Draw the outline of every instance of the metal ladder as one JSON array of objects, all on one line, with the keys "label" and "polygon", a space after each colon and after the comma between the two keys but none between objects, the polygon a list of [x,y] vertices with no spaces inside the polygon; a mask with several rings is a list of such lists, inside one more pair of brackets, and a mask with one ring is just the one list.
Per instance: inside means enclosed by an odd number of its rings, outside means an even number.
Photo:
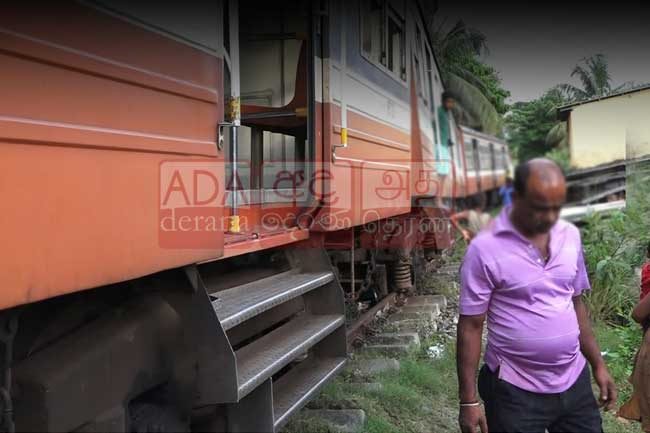
[{"label": "metal ladder", "polygon": [[[276,432],[334,376],[339,372],[346,362],[346,348],[344,302],[341,288],[333,273],[324,249],[306,245],[295,245],[278,251],[286,259],[283,266],[278,266],[279,272],[248,282],[224,288],[224,276],[209,270],[210,264],[198,265],[198,283],[208,294],[220,325],[223,338],[216,339],[226,346],[219,350],[222,361],[216,403],[225,404],[227,432]],[[245,280],[250,271],[243,269],[230,280]]]}]

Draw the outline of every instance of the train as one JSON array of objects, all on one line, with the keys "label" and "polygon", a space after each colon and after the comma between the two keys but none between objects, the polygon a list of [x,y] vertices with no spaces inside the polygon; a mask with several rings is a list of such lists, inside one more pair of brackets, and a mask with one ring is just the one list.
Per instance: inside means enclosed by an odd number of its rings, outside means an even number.
[{"label": "train", "polygon": [[0,19],[0,177],[2,252],[0,308],[0,401],[0,431],[277,431],[345,366],[347,356],[345,302],[375,302],[389,292],[413,290],[415,256],[432,257],[452,244],[454,238],[447,216],[478,193],[495,202],[511,165],[505,141],[458,125],[449,115],[450,142],[440,143],[439,111],[444,86],[419,2],[402,0],[247,1],[234,0],[188,3],[86,0],[5,3]]}]

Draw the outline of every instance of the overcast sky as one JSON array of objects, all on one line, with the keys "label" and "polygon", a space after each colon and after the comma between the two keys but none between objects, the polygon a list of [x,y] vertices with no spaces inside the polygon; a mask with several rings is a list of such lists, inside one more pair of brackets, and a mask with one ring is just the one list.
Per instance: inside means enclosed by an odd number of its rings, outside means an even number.
[{"label": "overcast sky", "polygon": [[490,52],[484,60],[499,71],[504,87],[511,92],[510,102],[535,99],[555,84],[567,82],[578,85],[579,81],[570,77],[571,70],[580,59],[598,53],[606,54],[614,86],[630,80],[639,83],[650,83],[650,8],[627,2],[590,2],[585,4],[567,1],[554,7],[550,2],[532,2],[507,3],[491,2],[468,2],[441,0],[438,14],[439,19],[446,17],[448,25],[460,18],[486,35]]}]

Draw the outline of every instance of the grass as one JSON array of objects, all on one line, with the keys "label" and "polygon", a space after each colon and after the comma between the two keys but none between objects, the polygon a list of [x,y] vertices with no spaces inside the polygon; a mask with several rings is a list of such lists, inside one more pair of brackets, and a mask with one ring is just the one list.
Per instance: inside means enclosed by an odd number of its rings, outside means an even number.
[{"label": "grass", "polygon": [[[310,407],[327,408],[358,408],[365,410],[367,421],[363,432],[376,433],[426,433],[430,432],[445,433],[457,432],[457,401],[455,397],[457,390],[455,370],[455,351],[454,342],[446,343],[443,355],[437,359],[428,359],[425,350],[431,345],[440,342],[433,339],[422,344],[422,348],[401,359],[399,371],[374,377],[370,380],[383,386],[380,392],[366,391],[353,382],[353,377],[344,374],[329,385],[315,402],[310,403]],[[329,431],[325,426],[319,425],[310,419],[298,418],[290,423],[286,429],[286,433],[324,433]]]},{"label": "grass", "polygon": [[585,226],[581,229],[585,256],[590,279],[593,289],[587,300],[592,315],[598,320],[615,324],[627,324],[630,312],[638,299],[639,289],[634,269],[643,263],[646,247],[650,241],[650,187],[644,172],[629,171],[627,179],[627,197],[625,209],[606,216],[594,215],[587,219]]},{"label": "grass", "polygon": [[[318,399],[309,405],[313,408],[351,408],[364,410],[368,419],[363,432],[374,433],[457,433],[457,385],[455,361],[455,344],[454,340],[443,343],[445,350],[439,359],[429,359],[425,352],[427,347],[442,342],[434,338],[422,344],[422,349],[414,352],[400,360],[401,366],[399,372],[377,376],[369,381],[383,384],[380,392],[367,391],[359,387],[350,374],[344,374],[328,385]],[[635,347],[633,331],[637,331],[640,340],[640,330],[632,328],[628,329],[612,327],[604,324],[596,324],[594,330],[611,372],[619,388],[619,406],[630,397],[631,389],[628,378],[631,371]],[[637,422],[622,423],[613,413],[602,412],[604,431],[608,433],[643,433]],[[284,433],[331,433],[326,426],[313,419],[299,418],[290,423]]]},{"label": "grass", "polygon": [[[628,200],[626,210],[605,218],[594,215],[582,230],[585,256],[593,289],[588,301],[596,321],[594,331],[610,371],[619,389],[618,407],[630,397],[632,388],[628,380],[632,370],[634,357],[641,340],[641,329],[629,320],[630,311],[638,296],[638,283],[634,277],[634,267],[642,263],[644,247],[650,239],[650,183],[648,178],[637,180],[632,175],[628,179]],[[457,381],[455,367],[455,341],[442,342],[436,338],[422,344],[422,350],[416,351],[401,359],[401,367],[398,372],[377,377],[371,380],[384,386],[380,392],[366,391],[355,383],[353,377],[344,374],[331,383],[311,406],[321,408],[359,408],[365,411],[368,420],[362,432],[379,433],[426,433],[458,433]],[[621,422],[613,413],[603,412],[603,426],[606,433],[643,433],[638,422]],[[298,418],[289,424],[285,433],[323,433],[330,431],[316,421]],[[433,281],[432,289],[451,298],[457,297],[458,286],[452,283],[455,278],[451,277],[446,280]],[[451,263],[460,262],[466,249],[466,243],[459,241],[444,261]],[[444,344],[445,350],[440,358],[431,360],[426,355],[426,348],[434,344]],[[425,283],[425,292],[430,287]]]},{"label": "grass", "polygon": [[[609,369],[619,389],[619,406],[629,399],[632,389],[628,379],[632,371],[635,354],[641,343],[642,332],[639,326],[631,322],[630,313],[638,299],[639,289],[634,269],[642,264],[646,245],[650,239],[650,190],[646,171],[629,170],[627,180],[627,202],[625,210],[606,217],[595,215],[588,220],[582,232],[585,257],[593,290],[587,300],[591,312],[596,321],[594,330]],[[626,424],[621,423],[613,414],[604,413],[604,431],[616,433],[641,433],[640,424],[633,422]]]},{"label": "grass", "polygon": [[[641,329],[637,326],[615,327],[601,322],[594,325],[595,334],[609,369],[618,387],[619,395],[617,408],[630,398],[632,387],[628,380],[632,370],[635,354],[641,340]],[[642,433],[639,423],[634,422],[626,423],[620,421],[611,413],[603,413],[603,421],[604,431],[608,433]]]},{"label": "grass", "polygon": [[[363,432],[374,433],[457,433],[457,385],[455,361],[455,341],[444,342],[445,351],[439,359],[429,359],[425,353],[426,347],[442,343],[434,338],[422,344],[422,349],[414,352],[400,360],[401,366],[399,372],[376,376],[371,381],[382,384],[381,392],[366,391],[360,388],[349,374],[344,374],[327,386],[321,396],[309,406],[316,408],[351,408],[364,410],[368,419]],[[630,397],[631,386],[627,380],[631,371],[635,348],[632,333],[636,331],[640,340],[640,330],[632,328],[628,329],[612,327],[604,324],[596,324],[594,330],[611,372],[619,388],[619,406]],[[643,433],[638,422],[627,423],[617,419],[613,413],[602,412],[605,433]],[[284,433],[331,433],[326,426],[308,418],[298,418],[290,423]]]}]

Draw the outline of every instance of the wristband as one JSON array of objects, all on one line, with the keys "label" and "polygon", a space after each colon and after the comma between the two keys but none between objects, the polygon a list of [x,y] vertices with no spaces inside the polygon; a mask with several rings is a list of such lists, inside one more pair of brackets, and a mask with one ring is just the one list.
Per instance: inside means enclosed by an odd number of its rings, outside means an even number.
[{"label": "wristband", "polygon": [[477,402],[465,403],[460,402],[460,407],[473,407],[480,406],[481,404],[480,402],[476,401]]}]

